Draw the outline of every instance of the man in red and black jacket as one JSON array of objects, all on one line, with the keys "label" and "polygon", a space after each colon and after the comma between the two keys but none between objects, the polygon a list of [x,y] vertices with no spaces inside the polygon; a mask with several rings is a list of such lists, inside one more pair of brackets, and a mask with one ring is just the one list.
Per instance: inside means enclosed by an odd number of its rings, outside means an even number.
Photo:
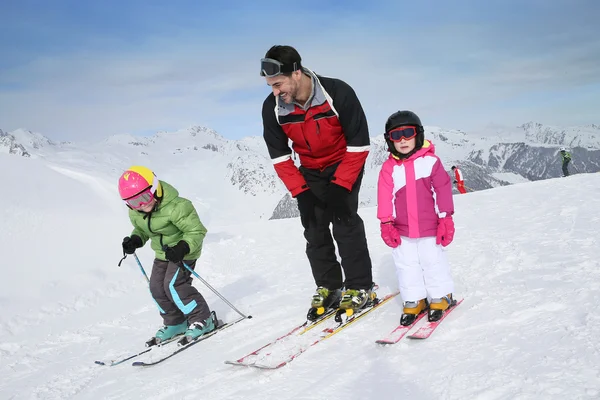
[{"label": "man in red and black jacket", "polygon": [[[357,213],[359,198],[359,191],[370,144],[369,132],[364,111],[353,89],[346,83],[338,79],[323,77],[301,66],[301,57],[292,46],[273,46],[261,61],[261,74],[272,89],[272,93],[264,100],[262,112],[264,131],[263,135],[276,172],[298,204],[305,237],[307,241],[306,253],[310,263],[317,288],[311,304],[311,310],[333,307],[340,301],[340,308],[362,308],[367,301],[372,287],[372,266],[367,246],[363,221]],[[337,243],[342,263],[338,263],[330,228],[333,223],[333,237]],[[296,167],[292,158],[292,151],[288,144],[291,139],[293,151],[299,156],[300,168]],[[345,275],[345,282],[342,277],[342,267]],[[342,285],[346,290],[341,293]]]}]

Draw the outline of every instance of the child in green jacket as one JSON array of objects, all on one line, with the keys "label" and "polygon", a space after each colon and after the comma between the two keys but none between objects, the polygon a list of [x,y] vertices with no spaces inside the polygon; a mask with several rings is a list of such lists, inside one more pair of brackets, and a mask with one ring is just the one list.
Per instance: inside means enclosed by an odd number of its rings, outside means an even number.
[{"label": "child in green jacket", "polygon": [[119,193],[130,209],[129,216],[134,228],[130,236],[124,238],[122,244],[124,253],[132,254],[149,240],[155,256],[150,279],[150,291],[160,310],[165,325],[147,342],[150,346],[183,334],[187,337],[182,342],[189,341],[215,329],[217,321],[203,297],[192,284],[191,272],[182,265],[183,261],[193,270],[201,252],[203,240],[207,231],[201,222],[194,206],[189,200],[181,197],[176,189],[164,181],[159,181],[151,170],[142,166],[133,166],[123,173],[119,180]]}]

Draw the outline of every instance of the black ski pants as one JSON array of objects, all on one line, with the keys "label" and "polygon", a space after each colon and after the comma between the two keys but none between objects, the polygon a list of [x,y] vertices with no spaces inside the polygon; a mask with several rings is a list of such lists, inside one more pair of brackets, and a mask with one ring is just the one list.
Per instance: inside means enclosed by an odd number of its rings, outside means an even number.
[{"label": "black ski pants", "polygon": [[[300,167],[300,171],[303,175],[310,189],[323,203],[324,207],[316,206],[315,211],[316,223],[312,223],[305,227],[304,234],[307,242],[306,251],[316,285],[325,287],[329,289],[337,289],[343,286],[348,289],[369,289],[372,285],[372,265],[367,245],[364,224],[357,212],[359,201],[359,192],[364,169],[359,175],[347,199],[352,214],[349,219],[342,221],[335,219],[326,206],[327,192],[329,185],[333,185],[330,181],[338,165],[337,164],[322,171]],[[341,260],[341,266],[337,259],[333,238],[335,238]],[[345,282],[342,277],[342,268],[345,276]]]},{"label": "black ski pants", "polygon": [[569,176],[568,165],[570,161],[571,160],[564,160],[562,164],[562,169],[564,177],[565,176]]}]

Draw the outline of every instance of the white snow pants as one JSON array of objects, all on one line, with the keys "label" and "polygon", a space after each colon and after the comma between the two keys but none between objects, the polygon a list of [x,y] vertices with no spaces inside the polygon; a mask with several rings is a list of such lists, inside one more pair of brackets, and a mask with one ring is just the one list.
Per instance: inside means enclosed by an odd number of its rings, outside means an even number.
[{"label": "white snow pants", "polygon": [[446,253],[442,245],[436,245],[436,237],[410,238],[401,236],[401,245],[393,249],[392,253],[398,277],[400,293],[403,301],[416,301],[428,297],[429,299],[442,297],[454,292],[454,286]]}]

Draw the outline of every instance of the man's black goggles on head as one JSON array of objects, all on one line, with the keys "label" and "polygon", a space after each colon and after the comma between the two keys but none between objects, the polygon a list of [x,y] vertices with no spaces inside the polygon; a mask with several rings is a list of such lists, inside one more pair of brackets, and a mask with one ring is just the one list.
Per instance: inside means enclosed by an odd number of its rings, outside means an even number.
[{"label": "man's black goggles on head", "polygon": [[300,69],[301,67],[298,63],[294,62],[293,64],[284,64],[274,59],[267,58],[263,58],[261,61],[261,70],[260,75],[267,77],[274,77],[284,73],[288,73],[293,72]]}]

